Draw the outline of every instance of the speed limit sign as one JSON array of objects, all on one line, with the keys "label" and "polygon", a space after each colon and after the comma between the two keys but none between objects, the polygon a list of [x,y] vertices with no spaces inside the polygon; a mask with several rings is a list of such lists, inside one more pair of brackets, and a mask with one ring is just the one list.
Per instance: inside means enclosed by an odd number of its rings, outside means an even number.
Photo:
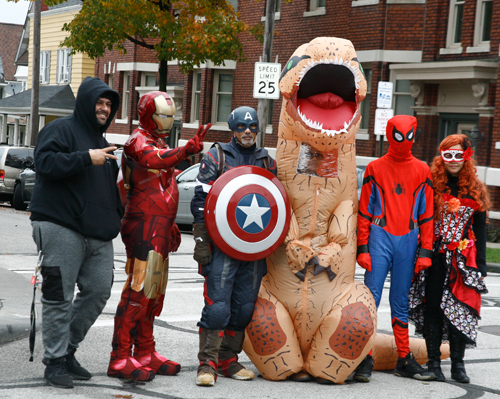
[{"label": "speed limit sign", "polygon": [[255,64],[253,98],[264,99],[279,99],[280,93],[278,85],[281,72],[281,64],[277,63],[257,62]]}]

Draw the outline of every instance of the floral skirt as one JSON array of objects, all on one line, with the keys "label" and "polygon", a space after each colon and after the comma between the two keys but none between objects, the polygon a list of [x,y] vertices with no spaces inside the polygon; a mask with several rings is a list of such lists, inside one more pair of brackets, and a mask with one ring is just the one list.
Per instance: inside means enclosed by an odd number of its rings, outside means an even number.
[{"label": "floral skirt", "polygon": [[[450,250],[445,250],[445,260],[446,274],[440,306],[443,313],[443,341],[449,341],[449,327],[459,331],[469,346],[475,346],[477,339],[478,323],[480,318],[481,295],[488,292],[485,285],[475,264],[475,247],[466,248],[462,251],[458,249]],[[425,300],[426,296],[425,292],[428,270],[423,270],[415,276],[409,294],[409,319],[415,326],[417,334],[422,335],[424,330],[424,316],[426,304]]]}]

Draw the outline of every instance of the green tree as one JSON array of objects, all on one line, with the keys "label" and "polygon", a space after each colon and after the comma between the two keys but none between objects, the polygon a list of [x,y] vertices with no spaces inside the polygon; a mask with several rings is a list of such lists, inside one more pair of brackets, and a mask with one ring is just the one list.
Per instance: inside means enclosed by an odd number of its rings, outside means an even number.
[{"label": "green tree", "polygon": [[[196,66],[209,60],[217,64],[222,64],[224,60],[245,61],[243,47],[239,40],[240,33],[249,32],[257,37],[261,34],[259,26],[250,27],[244,22],[238,19],[238,14],[229,2],[225,0],[83,0],[82,9],[71,22],[64,25],[63,29],[71,34],[60,44],[75,51],[87,53],[93,59],[102,56],[108,50],[117,50],[126,54],[125,43],[128,40],[140,46],[154,50],[160,63],[160,90],[165,91],[167,83],[168,61],[178,60],[182,72],[188,72]],[[48,6],[64,2],[63,0],[43,0]]]}]

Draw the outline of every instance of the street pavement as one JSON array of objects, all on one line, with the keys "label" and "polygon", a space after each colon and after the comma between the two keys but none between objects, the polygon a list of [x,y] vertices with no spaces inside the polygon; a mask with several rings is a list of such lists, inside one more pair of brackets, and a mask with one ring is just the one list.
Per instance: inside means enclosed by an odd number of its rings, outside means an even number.
[{"label": "street pavement", "polygon": [[[94,375],[90,381],[75,381],[75,388],[66,390],[48,386],[43,379],[44,366],[41,362],[43,355],[42,335],[40,329],[36,335],[34,362],[29,362],[29,319],[33,288],[30,282],[37,259],[36,249],[32,240],[28,212],[15,211],[7,206],[0,206],[0,398],[12,399],[87,398],[99,399],[130,398],[303,398],[374,398],[378,399],[397,398],[500,398],[500,267],[492,264],[486,282],[490,292],[482,297],[482,317],[477,348],[466,350],[466,370],[471,379],[471,384],[459,384],[450,379],[450,360],[443,361],[443,370],[447,378],[446,382],[424,382],[395,376],[391,371],[374,371],[371,383],[356,383],[350,380],[341,385],[321,385],[314,382],[306,383],[266,381],[259,376],[254,381],[239,381],[220,377],[213,388],[196,387],[195,380],[197,366],[198,330],[197,324],[203,305],[203,279],[197,273],[197,266],[192,258],[194,243],[191,234],[182,233],[182,243],[177,253],[171,254],[169,279],[163,311],[154,324],[158,352],[182,364],[182,369],[178,376],[158,376],[151,382],[138,384],[112,378],[106,376],[113,330],[113,319],[125,279],[125,249],[119,238],[115,239],[115,278],[111,297],[103,312],[76,353],[77,360]],[[386,332],[391,330],[387,282],[379,309],[378,330]],[[243,353],[240,361],[258,375],[258,371]],[[41,325],[40,291],[36,293],[39,329]],[[357,265],[356,278],[362,280],[364,271]]]}]

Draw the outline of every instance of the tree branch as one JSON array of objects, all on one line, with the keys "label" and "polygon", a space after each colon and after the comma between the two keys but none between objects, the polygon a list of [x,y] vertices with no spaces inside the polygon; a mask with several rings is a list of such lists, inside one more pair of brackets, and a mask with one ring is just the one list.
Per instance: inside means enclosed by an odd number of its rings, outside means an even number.
[{"label": "tree branch", "polygon": [[151,49],[155,49],[155,46],[150,44],[146,43],[143,39],[139,40],[133,37],[127,35],[126,38],[133,43],[146,48]]}]

